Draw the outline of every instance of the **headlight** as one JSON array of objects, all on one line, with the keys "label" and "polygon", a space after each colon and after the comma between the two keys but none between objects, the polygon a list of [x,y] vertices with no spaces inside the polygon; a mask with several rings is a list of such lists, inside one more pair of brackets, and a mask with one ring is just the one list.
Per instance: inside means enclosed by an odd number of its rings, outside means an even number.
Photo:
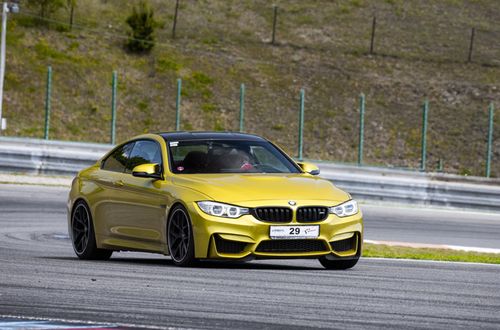
[{"label": "headlight", "polygon": [[207,214],[220,217],[237,218],[241,216],[249,213],[249,209],[236,206],[216,202],[208,201],[201,201],[196,203],[203,212]]},{"label": "headlight", "polygon": [[351,200],[342,204],[335,206],[329,208],[329,212],[338,216],[339,217],[344,217],[353,215],[357,213],[358,213],[358,206],[356,201],[352,200]]}]

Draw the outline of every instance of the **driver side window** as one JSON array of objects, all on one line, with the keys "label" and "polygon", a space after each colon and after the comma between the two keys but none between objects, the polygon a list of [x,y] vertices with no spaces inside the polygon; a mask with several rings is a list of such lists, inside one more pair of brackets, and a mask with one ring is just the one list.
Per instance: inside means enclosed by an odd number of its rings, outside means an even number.
[{"label": "driver side window", "polygon": [[156,141],[148,140],[140,140],[136,141],[131,153],[129,159],[125,172],[128,173],[132,173],[133,168],[139,165],[146,164],[158,164],[162,169],[162,159],[160,145]]}]

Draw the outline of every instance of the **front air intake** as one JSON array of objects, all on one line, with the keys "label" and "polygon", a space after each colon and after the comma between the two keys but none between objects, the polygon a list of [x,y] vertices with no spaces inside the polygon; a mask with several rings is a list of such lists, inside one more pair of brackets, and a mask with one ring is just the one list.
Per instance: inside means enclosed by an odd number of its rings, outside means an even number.
[{"label": "front air intake", "polygon": [[338,252],[344,252],[357,249],[356,248],[357,240],[357,235],[353,235],[351,238],[330,242],[331,247],[333,251]]},{"label": "front air intake", "polygon": [[215,235],[215,243],[217,252],[227,254],[238,254],[243,252],[247,244],[247,243],[229,240],[224,239],[219,236],[220,235]]},{"label": "front air intake", "polygon": [[256,252],[271,253],[296,253],[317,252],[321,252],[326,251],[326,247],[322,240],[292,239],[294,240],[269,240],[263,241],[257,246]]}]

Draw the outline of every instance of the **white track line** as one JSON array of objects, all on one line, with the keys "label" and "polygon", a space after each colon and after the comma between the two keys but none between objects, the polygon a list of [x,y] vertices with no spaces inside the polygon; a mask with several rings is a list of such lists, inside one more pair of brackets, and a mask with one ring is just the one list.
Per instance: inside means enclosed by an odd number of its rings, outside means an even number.
[{"label": "white track line", "polygon": [[402,247],[421,248],[446,249],[460,251],[472,252],[485,253],[493,253],[500,254],[500,249],[491,248],[471,247],[451,245],[434,244],[418,243],[401,242],[393,241],[382,241],[368,240],[364,240],[365,243],[367,243],[379,245],[398,246]]},{"label": "white track line", "polygon": [[500,267],[500,264],[483,263],[475,262],[452,261],[435,260],[421,259],[394,258],[374,257],[362,257],[362,259],[367,260],[379,260],[391,262],[399,262],[422,263],[436,263],[440,264],[461,265],[475,267],[479,266],[496,267]]},{"label": "white track line", "polygon": [[116,327],[147,329],[177,330],[178,329],[189,329],[185,328],[162,326],[143,325],[124,323],[118,322],[114,322],[107,324],[103,322],[99,322],[78,320],[59,318],[38,317],[24,316],[4,314],[0,314],[0,320],[4,319],[11,319],[36,321],[55,322],[72,324],[85,325],[89,325],[89,327],[93,327],[97,325],[101,326],[112,327]]}]

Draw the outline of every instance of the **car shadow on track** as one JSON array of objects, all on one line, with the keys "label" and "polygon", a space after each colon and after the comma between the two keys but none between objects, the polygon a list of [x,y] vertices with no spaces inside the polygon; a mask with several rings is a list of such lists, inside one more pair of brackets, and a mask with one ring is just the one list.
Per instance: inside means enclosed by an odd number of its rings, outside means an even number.
[{"label": "car shadow on track", "polygon": [[[204,260],[196,263],[195,265],[187,268],[204,269],[239,269],[284,270],[323,270],[323,269],[318,262],[318,267],[303,266],[283,264],[263,263],[248,261],[230,261],[208,260]],[[103,264],[125,264],[148,265],[161,265],[169,267],[176,267],[170,258],[167,257],[163,258],[152,258],[130,257],[112,257],[106,261],[97,260],[91,261],[82,261],[75,257],[61,257],[57,256],[53,257],[43,256],[45,257],[38,257],[44,259],[80,262],[89,262]]]}]

